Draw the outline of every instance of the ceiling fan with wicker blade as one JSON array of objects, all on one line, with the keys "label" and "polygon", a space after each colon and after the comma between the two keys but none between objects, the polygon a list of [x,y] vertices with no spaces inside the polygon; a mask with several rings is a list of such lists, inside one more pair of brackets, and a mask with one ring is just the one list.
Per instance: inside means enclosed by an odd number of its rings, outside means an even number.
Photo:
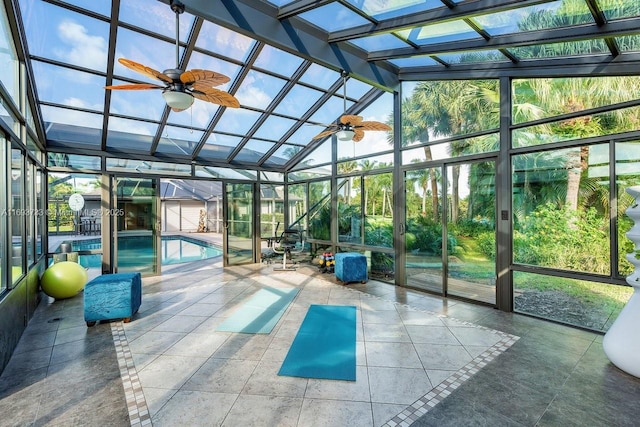
[{"label": "ceiling fan with wicker blade", "polygon": [[342,71],[343,83],[343,93],[344,109],[345,113],[339,118],[338,123],[325,125],[328,129],[313,137],[314,140],[324,138],[333,134],[337,134],[338,139],[344,141],[352,140],[357,143],[363,139],[366,131],[388,131],[392,129],[389,126],[383,123],[375,121],[364,121],[362,117],[357,115],[352,115],[346,114],[346,79],[348,75],[347,71]]},{"label": "ceiling fan with wicker blade", "polygon": [[230,78],[222,74],[208,70],[197,69],[182,71],[179,67],[179,15],[184,12],[184,5],[176,0],[172,0],[170,6],[176,15],[176,68],[165,70],[161,72],[136,62],[122,58],[118,59],[119,63],[132,70],[163,83],[164,85],[153,84],[149,83],[117,85],[106,86],[105,89],[114,90],[137,90],[160,89],[167,104],[172,110],[178,112],[188,109],[194,103],[194,98],[227,107],[238,108],[241,104],[232,94],[213,87],[229,82]]}]

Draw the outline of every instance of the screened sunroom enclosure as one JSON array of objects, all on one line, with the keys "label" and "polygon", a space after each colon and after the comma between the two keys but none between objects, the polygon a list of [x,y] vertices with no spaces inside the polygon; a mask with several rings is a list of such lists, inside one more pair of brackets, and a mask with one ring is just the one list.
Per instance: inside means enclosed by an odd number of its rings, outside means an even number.
[{"label": "screened sunroom enclosure", "polygon": [[[121,57],[140,61],[160,71],[174,66],[174,15],[167,1],[3,0],[0,35],[0,181],[0,266],[0,319],[16,342],[37,301],[38,277],[67,240],[84,241],[81,252],[96,259],[95,274],[129,270],[157,276],[170,268],[161,262],[170,250],[166,238],[179,234],[219,241],[223,265],[259,263],[268,240],[288,227],[304,231],[306,246],[298,261],[316,263],[323,252],[355,251],[366,254],[370,278],[443,296],[462,299],[598,331],[606,331],[632,292],[623,279],[633,269],[625,256],[635,249],[625,234],[633,224],[624,212],[634,201],[624,189],[640,184],[640,3],[622,0],[361,2],[357,1],[184,1],[187,10],[180,16],[179,55],[181,68],[215,70],[231,78],[219,88],[238,98],[239,109],[197,101],[187,111],[177,112],[166,106],[159,91],[105,91],[104,85],[149,82],[116,61]],[[345,113],[390,125],[391,131],[367,131],[360,142],[338,140],[335,134],[314,139]],[[71,194],[82,194],[85,210],[75,211],[68,205]],[[184,193],[165,191],[170,184]]]},{"label": "screened sunroom enclosure", "polygon": [[[513,294],[509,302],[515,310],[604,331],[630,295],[629,287],[619,286],[632,269],[624,254],[631,244],[624,234],[632,225],[623,212],[633,201],[623,189],[638,184],[637,104],[640,83],[637,77],[503,79],[506,91],[501,103],[501,79],[404,83],[402,87],[401,118],[405,132],[398,150],[393,149],[391,134],[382,134],[364,144],[329,140],[278,181],[277,174],[256,174],[258,183],[248,178],[231,180],[215,177],[225,185],[221,195],[226,212],[223,229],[228,264],[259,262],[264,240],[289,226],[305,230],[309,260],[326,251],[359,251],[367,255],[372,278],[439,294],[463,298],[498,306],[500,287],[512,277]],[[393,124],[393,96],[388,93],[369,106]],[[443,120],[439,130],[420,127],[425,118],[413,115],[435,104],[431,120]],[[500,133],[500,105],[510,105],[511,123],[507,132]],[[552,88],[560,92],[551,104],[541,95]],[[500,259],[500,244],[510,245],[512,255]],[[568,305],[576,305],[574,317],[566,315]],[[499,185],[506,174],[510,182],[505,188]],[[502,277],[498,271],[511,271]]]}]

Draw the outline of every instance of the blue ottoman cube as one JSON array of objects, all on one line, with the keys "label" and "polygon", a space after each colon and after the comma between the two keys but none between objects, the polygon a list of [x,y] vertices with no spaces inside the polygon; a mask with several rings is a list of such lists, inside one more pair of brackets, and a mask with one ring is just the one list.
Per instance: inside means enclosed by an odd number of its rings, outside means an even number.
[{"label": "blue ottoman cube", "polygon": [[335,253],[335,269],[336,279],[344,283],[353,282],[360,282],[365,283],[367,280],[367,261],[365,255],[357,253],[345,252],[343,253]]},{"label": "blue ottoman cube", "polygon": [[95,278],[85,285],[84,292],[84,318],[88,326],[93,326],[97,321],[122,319],[126,323],[130,321],[132,316],[137,312],[141,304],[141,277],[140,273],[118,273],[116,274],[106,274]]}]

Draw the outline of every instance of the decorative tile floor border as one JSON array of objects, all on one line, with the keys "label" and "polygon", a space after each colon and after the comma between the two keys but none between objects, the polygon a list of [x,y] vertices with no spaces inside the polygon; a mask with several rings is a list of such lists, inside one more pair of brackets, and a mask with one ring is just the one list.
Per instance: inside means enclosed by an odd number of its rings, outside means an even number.
[{"label": "decorative tile floor border", "polygon": [[449,377],[400,413],[383,425],[383,427],[408,427],[422,416],[427,413],[486,365],[513,345],[520,338],[515,336],[510,337],[505,337],[500,341],[474,359]]},{"label": "decorative tile floor border", "polygon": [[370,298],[389,302],[412,310],[432,314],[437,317],[451,319],[461,324],[490,332],[502,337],[498,342],[476,357],[470,362],[450,376],[404,410],[385,423],[382,427],[408,427],[432,409],[466,381],[468,380],[490,362],[510,348],[520,337],[452,317],[417,308],[410,305],[388,300],[383,297],[366,293],[357,289],[345,288],[351,291],[363,294]]},{"label": "decorative tile floor border", "polygon": [[116,350],[117,357],[121,378],[124,388],[127,407],[131,427],[151,426],[151,418],[135,366],[126,336],[122,322],[110,322],[113,339]]},{"label": "decorative tile floor border", "polygon": [[[452,319],[461,324],[491,332],[502,337],[499,341],[456,372],[383,425],[383,427],[408,427],[422,416],[428,412],[481,369],[512,346],[520,337],[478,325],[473,323],[393,301],[355,289],[344,287],[322,278],[321,279],[334,286],[364,295],[369,298],[390,302],[396,305],[417,311],[432,314],[440,318]],[[115,347],[129,415],[131,427],[152,426],[151,418],[131,353],[122,322],[118,321],[110,323]]]}]

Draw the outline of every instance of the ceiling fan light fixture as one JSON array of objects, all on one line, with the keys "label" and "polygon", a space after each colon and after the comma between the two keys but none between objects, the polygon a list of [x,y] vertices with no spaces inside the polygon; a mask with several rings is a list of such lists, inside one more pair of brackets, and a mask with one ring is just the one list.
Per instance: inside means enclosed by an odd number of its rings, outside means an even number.
[{"label": "ceiling fan light fixture", "polygon": [[190,94],[185,92],[180,92],[167,90],[163,92],[163,96],[167,105],[172,108],[180,110],[184,110],[188,108],[192,105],[194,101],[194,97]]},{"label": "ceiling fan light fixture", "polygon": [[341,130],[336,133],[337,137],[338,140],[343,141],[349,141],[353,139],[355,132],[352,130],[344,129],[346,130]]}]

